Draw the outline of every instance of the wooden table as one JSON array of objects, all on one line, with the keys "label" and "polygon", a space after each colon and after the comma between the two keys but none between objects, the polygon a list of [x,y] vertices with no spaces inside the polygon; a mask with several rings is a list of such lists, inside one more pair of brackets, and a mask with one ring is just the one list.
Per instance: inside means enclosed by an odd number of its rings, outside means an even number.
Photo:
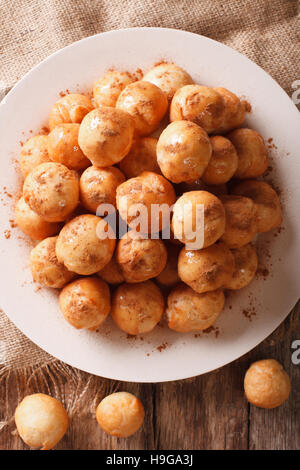
[{"label": "wooden table", "polygon": [[[116,382],[85,374],[84,378],[89,384],[89,395],[83,395],[77,407],[72,410],[71,423],[67,434],[58,445],[58,449],[204,449],[300,449],[300,365],[291,364],[292,342],[300,339],[300,325],[299,321],[300,301],[285,322],[268,338],[260,345],[244,357],[225,367],[208,374],[187,380],[160,384],[140,384]],[[248,404],[243,395],[243,379],[245,371],[251,362],[264,358],[274,358],[283,364],[292,381],[292,392],[288,401],[282,406],[273,410],[263,410]],[[118,390],[124,390],[132,392],[140,397],[145,407],[146,415],[144,426],[135,436],[124,440],[108,437],[99,427],[95,419],[95,408],[101,397]],[[25,449],[26,447],[16,434],[13,420],[1,430],[0,420],[0,449]],[[9,403],[14,407],[26,391],[10,388]],[[43,379],[43,390],[49,389],[49,393],[55,395],[52,378],[46,374]],[[64,397],[76,394],[76,383],[63,387]],[[26,390],[27,394],[39,391],[40,385],[32,381],[31,390]],[[0,391],[0,406],[5,399]]]}]

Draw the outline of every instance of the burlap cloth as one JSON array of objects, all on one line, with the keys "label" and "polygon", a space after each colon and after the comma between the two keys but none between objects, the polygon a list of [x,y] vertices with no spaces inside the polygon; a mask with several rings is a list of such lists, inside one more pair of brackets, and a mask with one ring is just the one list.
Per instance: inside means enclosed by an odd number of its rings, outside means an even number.
[{"label": "burlap cloth", "polygon": [[[299,41],[299,0],[164,0],[37,0],[0,0],[0,98],[33,66],[53,52],[75,41],[90,35],[113,29],[142,26],[155,26],[181,29],[201,34],[220,41],[245,54],[271,74],[291,96],[293,90],[292,83],[300,78]],[[17,387],[26,384],[29,392],[33,382],[42,384],[45,376],[55,384],[57,397],[61,380],[76,383],[75,394],[72,398],[72,405],[81,398],[87,387],[92,386],[93,378],[58,361],[37,347],[13,326],[4,313],[0,313],[0,403],[4,412],[0,428],[4,426],[12,415],[6,393],[10,386]]]}]

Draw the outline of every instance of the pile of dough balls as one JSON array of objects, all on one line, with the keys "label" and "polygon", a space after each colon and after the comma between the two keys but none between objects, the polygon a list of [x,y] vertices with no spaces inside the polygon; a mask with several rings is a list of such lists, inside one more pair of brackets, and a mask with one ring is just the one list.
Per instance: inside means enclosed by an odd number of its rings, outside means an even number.
[{"label": "pile of dough balls", "polygon": [[[37,243],[29,254],[33,280],[49,288],[60,289],[59,304],[63,316],[73,328],[95,330],[110,316],[120,329],[131,336],[151,332],[164,317],[170,329],[180,332],[200,331],[211,327],[223,310],[225,302],[224,289],[236,290],[247,286],[255,276],[259,262],[253,242],[256,236],[280,226],[282,219],[280,203],[275,190],[260,178],[268,167],[267,149],[262,137],[256,130],[245,127],[244,121],[250,105],[225,88],[196,83],[188,72],[173,63],[161,62],[143,74],[125,71],[109,70],[95,82],[91,98],[79,93],[69,93],[55,102],[49,113],[49,133],[31,137],[21,149],[20,166],[24,178],[23,195],[16,205],[16,223],[22,231]],[[100,237],[99,233],[118,231],[98,209],[103,203],[121,216],[128,232],[112,237]],[[105,429],[110,401],[99,406],[98,420]],[[198,206],[203,208],[204,219],[203,236],[199,241],[197,236]],[[137,224],[136,204],[141,204],[148,217],[147,224]],[[166,216],[161,212],[154,216],[151,210],[154,203],[170,208]],[[127,403],[130,397],[122,395],[122,400]],[[155,237],[150,231],[156,225]]]}]

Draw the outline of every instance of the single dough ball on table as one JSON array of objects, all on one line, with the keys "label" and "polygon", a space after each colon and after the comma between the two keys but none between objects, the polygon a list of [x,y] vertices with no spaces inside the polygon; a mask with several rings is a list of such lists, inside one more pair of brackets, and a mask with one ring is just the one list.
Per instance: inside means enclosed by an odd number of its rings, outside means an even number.
[{"label": "single dough ball on table", "polygon": [[128,72],[123,72],[112,70],[108,70],[100,79],[95,82],[93,90],[93,95],[95,104],[99,107],[103,106],[110,107],[115,107],[118,97],[125,87],[136,80],[133,75]]},{"label": "single dough ball on table", "polygon": [[22,196],[16,204],[15,213],[15,219],[18,226],[24,233],[30,237],[35,240],[41,240],[47,237],[54,235],[58,232],[60,228],[60,224],[56,222],[48,222],[43,219],[26,204],[24,199]]},{"label": "single dough ball on table", "polygon": [[148,280],[137,284],[131,284],[125,283],[119,286],[113,294],[111,315],[116,325],[125,332],[131,335],[141,334],[150,332],[157,324],[160,321],[164,311],[164,299],[161,290],[153,282]]},{"label": "single dough ball on table", "polygon": [[264,141],[261,135],[253,129],[241,128],[242,129],[237,129],[228,134],[227,136],[235,147],[238,155],[238,166],[234,176],[239,179],[256,178],[262,175],[266,170],[268,166],[267,151]]},{"label": "single dough ball on table", "polygon": [[166,317],[169,328],[178,332],[200,331],[209,328],[216,320],[223,309],[225,302],[224,292],[220,289],[200,294],[196,292],[191,288],[183,284],[181,284],[172,290],[168,297],[168,305],[166,311]]},{"label": "single dough ball on table", "polygon": [[91,166],[82,173],[80,180],[80,200],[84,207],[92,212],[96,213],[97,209],[100,204],[110,204],[116,207],[116,191],[118,186],[126,180],[123,174],[118,168],[114,167],[99,168],[95,166]]},{"label": "single dough ball on table", "polygon": [[[174,206],[172,221],[172,229],[176,238],[185,243],[196,243],[195,248],[199,249],[214,244],[223,234],[225,230],[225,210],[223,205],[219,198],[206,191],[190,191],[179,197]],[[202,226],[204,238],[203,246],[198,245],[197,237],[199,236]],[[200,210],[200,221],[198,218],[197,209],[203,207],[204,221],[202,219]]]},{"label": "single dough ball on table", "polygon": [[290,379],[280,363],[273,359],[265,359],[253,363],[247,371],[244,380],[244,388],[246,397],[249,402],[259,407],[269,409],[277,407],[284,403],[288,399],[291,389]]},{"label": "single dough ball on table", "polygon": [[59,306],[65,318],[71,325],[77,329],[87,328],[91,329],[95,329],[101,325],[109,314],[110,308],[110,291],[108,285],[101,279],[94,277],[87,277],[76,280],[64,287],[59,296]]},{"label": "single dough ball on table", "polygon": [[252,245],[248,244],[237,249],[231,249],[231,252],[234,258],[234,269],[232,277],[227,280],[224,284],[224,288],[233,290],[240,289],[248,285],[253,279],[256,273],[258,265],[258,260],[257,255],[255,249]]},{"label": "single dough ball on table", "polygon": [[237,169],[238,165],[238,156],[234,146],[227,138],[220,136],[212,136],[210,140],[212,148],[212,155],[204,172],[202,176],[203,182],[209,185],[220,185],[225,183],[229,181],[235,173]]},{"label": "single dough ball on table", "polygon": [[126,282],[133,283],[142,282],[157,276],[165,267],[167,260],[167,253],[166,248],[162,240],[158,239],[143,238],[143,235],[140,234],[133,230],[123,236],[117,245],[116,254],[116,258]]},{"label": "single dough ball on table", "polygon": [[144,413],[144,408],[140,400],[133,395],[127,392],[118,392],[107,396],[99,403],[96,412],[96,418],[100,427],[107,433],[113,436],[125,438],[130,436],[136,432],[143,424],[145,412]]},{"label": "single dough ball on table", "polygon": [[30,257],[30,267],[34,281],[51,288],[61,288],[75,277],[75,273],[68,270],[63,263],[59,262],[56,255],[56,247],[57,237],[49,237],[42,241],[31,250]]},{"label": "single dough ball on table", "polygon": [[170,120],[173,121],[184,120],[193,121],[201,127],[208,133],[215,132],[221,125],[224,119],[225,107],[225,102],[222,96],[212,88],[195,84],[193,85],[187,85],[179,89],[175,94],[172,100],[170,108]]},{"label": "single dough ball on table", "polygon": [[15,411],[15,421],[18,433],[24,442],[30,447],[43,450],[50,450],[60,441],[66,432],[68,427],[69,421],[67,413],[63,406],[59,401],[52,397],[41,393],[28,395],[20,402]]},{"label": "single dough ball on table", "polygon": [[139,135],[144,136],[148,135],[155,131],[167,111],[168,101],[166,96],[161,89],[149,82],[143,81],[136,81],[125,88],[121,93],[117,101],[116,107],[129,113],[134,119],[136,133]]},{"label": "single dough ball on table", "polygon": [[114,255],[109,262],[109,263],[104,266],[104,268],[97,273],[98,276],[109,284],[113,285],[120,284],[125,281],[122,271],[116,259],[115,254]]},{"label": "single dough ball on table", "polygon": [[62,163],[70,169],[79,170],[85,169],[90,165],[90,161],[85,156],[79,146],[78,141],[78,136],[80,125],[76,123],[64,123],[53,128],[48,137],[48,150],[50,159],[55,162]]},{"label": "single dough ball on table", "polygon": [[151,69],[144,75],[143,80],[147,81],[152,83],[161,89],[166,95],[169,101],[171,100],[177,90],[181,88],[186,85],[193,84],[193,80],[189,74],[183,69],[177,65],[173,63],[163,63],[156,65]]},{"label": "single dough ball on table", "polygon": [[49,222],[58,222],[66,220],[76,207],[79,201],[79,179],[77,174],[62,164],[53,162],[40,164],[26,177],[23,188],[23,194],[25,202],[29,205],[32,210],[45,220]]},{"label": "single dough ball on table", "polygon": [[157,160],[163,175],[174,183],[179,183],[185,181],[194,181],[201,177],[206,169],[212,154],[212,149],[209,137],[206,132],[195,123],[188,121],[175,121],[168,125],[159,138],[157,146]]},{"label": "single dough ball on table", "polygon": [[222,123],[217,132],[224,133],[241,126],[245,118],[246,111],[247,109],[247,105],[245,101],[239,99],[235,94],[228,90],[222,87],[217,87],[213,89],[218,92],[223,98],[225,102],[225,109],[224,118]]},{"label": "single dough ball on table", "polygon": [[217,243],[201,250],[188,250],[184,247],[180,252],[178,260],[178,272],[180,279],[198,293],[202,293],[218,289],[231,280],[234,270],[234,258],[229,248],[223,243]]},{"label": "single dough ball on table", "polygon": [[[135,226],[137,216],[135,211],[141,203],[145,211],[146,218],[142,217],[142,224],[141,233],[144,227],[150,233],[151,229],[151,225],[156,225],[152,228],[158,231],[167,226],[170,221],[170,211],[167,210],[174,204],[176,198],[174,189],[169,181],[162,176],[151,172],[144,172],[137,177],[132,178],[121,184],[117,189],[117,207],[121,216],[131,228]],[[152,221],[151,212],[156,208],[152,205],[165,205],[166,212],[155,215]]]},{"label": "single dough ball on table", "polygon": [[233,194],[247,197],[253,200],[257,209],[257,232],[267,232],[281,225],[282,221],[282,214],[280,202],[277,194],[273,188],[268,183],[261,181],[250,180],[239,183],[233,190]]},{"label": "single dough ball on table", "polygon": [[28,139],[26,143],[22,147],[20,155],[20,165],[22,173],[24,178],[36,167],[42,163],[49,162],[50,158],[48,152],[48,135],[38,135]]},{"label": "single dough ball on table", "polygon": [[78,139],[79,145],[83,152],[92,163],[94,165],[100,167],[105,167],[113,165],[122,160],[129,151],[132,145],[134,130],[134,122],[130,115],[123,110],[107,107],[101,107],[90,112],[83,120],[80,127]]},{"label": "single dough ball on table", "polygon": [[90,99],[85,96],[81,94],[68,94],[60,99],[55,103],[51,109],[49,117],[49,124],[50,130],[59,125],[63,123],[81,123],[84,116],[94,109],[94,107]]},{"label": "single dough ball on table", "polygon": [[225,195],[220,197],[225,208],[226,218],[226,224],[225,231],[221,238],[230,248],[237,248],[243,246],[251,242],[257,233],[257,211],[254,202],[248,198],[240,196]]},{"label": "single dough ball on table", "polygon": [[[112,258],[115,246],[115,238],[111,238],[112,234],[107,222],[97,216],[89,214],[85,214],[74,218],[64,226],[59,235],[56,245],[56,253],[58,260],[66,266],[70,270],[82,275],[91,275],[101,270]],[[108,232],[106,238],[99,237]]]},{"label": "single dough ball on table", "polygon": [[121,160],[120,164],[120,168],[127,178],[132,178],[140,175],[144,171],[149,171],[160,174],[161,172],[157,160],[156,150],[157,146],[157,139],[150,137],[144,137],[135,139],[131,148],[128,154]]},{"label": "single dough ball on table", "polygon": [[178,263],[178,255],[182,245],[180,243],[180,246],[168,243],[167,248],[167,262],[164,268],[158,276],[156,276],[156,281],[162,286],[170,287],[176,285],[180,280],[178,275],[178,271],[177,267]]}]

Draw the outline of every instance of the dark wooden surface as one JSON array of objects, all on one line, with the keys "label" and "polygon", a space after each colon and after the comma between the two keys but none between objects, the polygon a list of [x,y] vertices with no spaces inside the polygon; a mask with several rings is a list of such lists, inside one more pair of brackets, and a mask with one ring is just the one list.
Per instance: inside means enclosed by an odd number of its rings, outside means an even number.
[{"label": "dark wooden surface", "polygon": [[[254,350],[228,366],[205,375],[183,381],[158,384],[137,384],[116,382],[84,374],[84,380],[89,385],[87,394],[83,392],[75,407],[70,409],[71,421],[67,434],[58,445],[57,449],[222,449],[300,449],[300,365],[291,364],[292,351],[291,346],[294,340],[300,340],[300,326],[299,322],[300,302],[289,317],[273,334]],[[283,406],[273,410],[263,410],[248,404],[243,395],[243,376],[249,364],[255,360],[272,357],[279,360],[291,377],[292,391],[290,398]],[[95,407],[102,397],[116,390],[127,390],[139,396],[145,406],[146,416],[144,425],[133,437],[123,440],[107,436],[99,427],[95,419]],[[25,449],[26,447],[16,433],[13,420],[1,428],[1,416],[4,412],[3,405],[7,399],[12,410],[24,394],[39,392],[50,393],[57,397],[56,385],[58,377],[45,373],[39,383],[29,376],[23,391],[10,386],[8,398],[3,396],[4,386],[0,391],[0,449]],[[64,402],[75,399],[78,383],[67,380],[62,386],[59,398]]]}]

